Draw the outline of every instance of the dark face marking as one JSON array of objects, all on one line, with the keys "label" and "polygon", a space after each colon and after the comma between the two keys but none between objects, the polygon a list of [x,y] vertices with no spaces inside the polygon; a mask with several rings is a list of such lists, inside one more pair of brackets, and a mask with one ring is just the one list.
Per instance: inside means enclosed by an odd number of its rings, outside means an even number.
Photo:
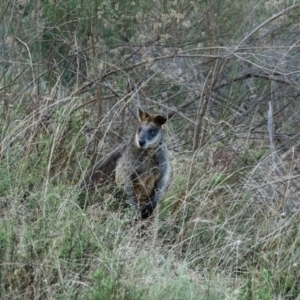
[{"label": "dark face marking", "polygon": [[153,124],[142,124],[138,129],[136,135],[136,143],[138,147],[145,149],[155,146],[160,142],[161,136],[161,129],[157,127],[156,126],[156,125],[152,123]]},{"label": "dark face marking", "polygon": [[149,136],[152,138],[156,136],[158,132],[159,131],[155,128],[156,129],[153,128],[151,129],[149,129],[148,132]]},{"label": "dark face marking", "polygon": [[140,124],[138,128],[136,133],[135,140],[136,145],[140,148],[145,149],[157,146],[160,143],[161,139],[161,130],[162,126],[167,120],[164,116],[158,115],[151,115],[147,112],[143,111],[140,107],[139,112]]}]

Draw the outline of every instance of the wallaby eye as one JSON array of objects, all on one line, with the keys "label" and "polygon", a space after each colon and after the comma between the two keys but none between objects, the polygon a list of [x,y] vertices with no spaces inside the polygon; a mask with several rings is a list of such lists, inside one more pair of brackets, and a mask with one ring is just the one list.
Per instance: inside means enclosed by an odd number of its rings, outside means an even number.
[{"label": "wallaby eye", "polygon": [[150,136],[153,137],[156,135],[157,131],[155,129],[151,129],[149,132]]},{"label": "wallaby eye", "polygon": [[140,133],[142,129],[139,127],[138,129],[138,133]]}]

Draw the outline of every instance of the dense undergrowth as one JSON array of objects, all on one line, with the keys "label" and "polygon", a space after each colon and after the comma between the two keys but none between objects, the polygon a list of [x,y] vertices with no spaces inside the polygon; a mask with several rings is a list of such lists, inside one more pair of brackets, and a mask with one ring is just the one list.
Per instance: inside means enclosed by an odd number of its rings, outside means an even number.
[{"label": "dense undergrowth", "polygon": [[[299,176],[299,64],[300,5],[294,1],[157,1],[56,1],[25,0],[0,2],[0,299],[211,299],[300,299]],[[137,104],[152,112],[169,116],[165,128],[172,169],[168,188],[153,216],[147,221],[136,221],[135,212],[120,189],[111,184],[102,187],[92,196],[86,209],[81,208],[79,200],[81,180],[90,168],[119,145],[128,141],[136,126],[135,115]]]},{"label": "dense undergrowth", "polygon": [[[55,118],[55,131],[51,134],[36,127],[32,130],[32,119],[23,117],[13,131],[5,122],[1,124],[4,141],[10,141],[1,161],[1,228],[0,232],[1,252],[1,299],[33,299],[37,298],[78,299],[273,299],[274,295],[290,295],[295,298],[299,292],[299,220],[298,204],[291,191],[294,185],[274,169],[270,154],[266,151],[262,156],[255,148],[233,153],[227,148],[209,148],[214,146],[207,146],[194,153],[181,154],[170,150],[172,174],[168,189],[155,216],[144,222],[135,221],[134,212],[116,187],[110,186],[97,191],[86,211],[80,208],[78,202],[78,183],[88,167],[88,161],[77,149],[82,149],[84,138],[80,131],[80,121],[69,124],[68,115]],[[281,168],[289,169],[290,162],[278,157]],[[175,134],[171,122],[168,128],[170,137]],[[13,110],[10,117],[14,118]]]}]

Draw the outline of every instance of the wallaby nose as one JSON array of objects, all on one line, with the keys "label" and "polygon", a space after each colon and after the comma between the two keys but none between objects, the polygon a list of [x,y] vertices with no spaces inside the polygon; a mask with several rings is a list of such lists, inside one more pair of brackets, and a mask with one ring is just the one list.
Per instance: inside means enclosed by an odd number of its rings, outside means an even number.
[{"label": "wallaby nose", "polygon": [[141,140],[137,141],[139,142],[139,146],[142,148],[144,148],[146,144],[146,140],[139,139]]}]

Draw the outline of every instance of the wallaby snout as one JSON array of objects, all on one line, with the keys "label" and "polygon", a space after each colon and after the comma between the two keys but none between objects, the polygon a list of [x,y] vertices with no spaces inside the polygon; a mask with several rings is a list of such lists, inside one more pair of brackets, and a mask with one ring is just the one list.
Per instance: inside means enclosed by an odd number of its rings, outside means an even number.
[{"label": "wallaby snout", "polygon": [[144,110],[139,109],[139,114],[140,122],[136,132],[135,141],[136,146],[141,149],[155,148],[159,145],[162,139],[162,125],[165,124],[166,120],[167,120],[164,116],[158,115],[150,115],[149,113],[142,111]]},{"label": "wallaby snout", "polygon": [[147,143],[146,139],[139,139],[138,142],[139,147],[142,148],[147,148]]},{"label": "wallaby snout", "polygon": [[152,148],[157,146],[161,140],[161,134],[160,129],[156,128],[155,129],[155,125],[143,124],[141,124],[136,133],[136,146],[139,148],[143,149]]}]

